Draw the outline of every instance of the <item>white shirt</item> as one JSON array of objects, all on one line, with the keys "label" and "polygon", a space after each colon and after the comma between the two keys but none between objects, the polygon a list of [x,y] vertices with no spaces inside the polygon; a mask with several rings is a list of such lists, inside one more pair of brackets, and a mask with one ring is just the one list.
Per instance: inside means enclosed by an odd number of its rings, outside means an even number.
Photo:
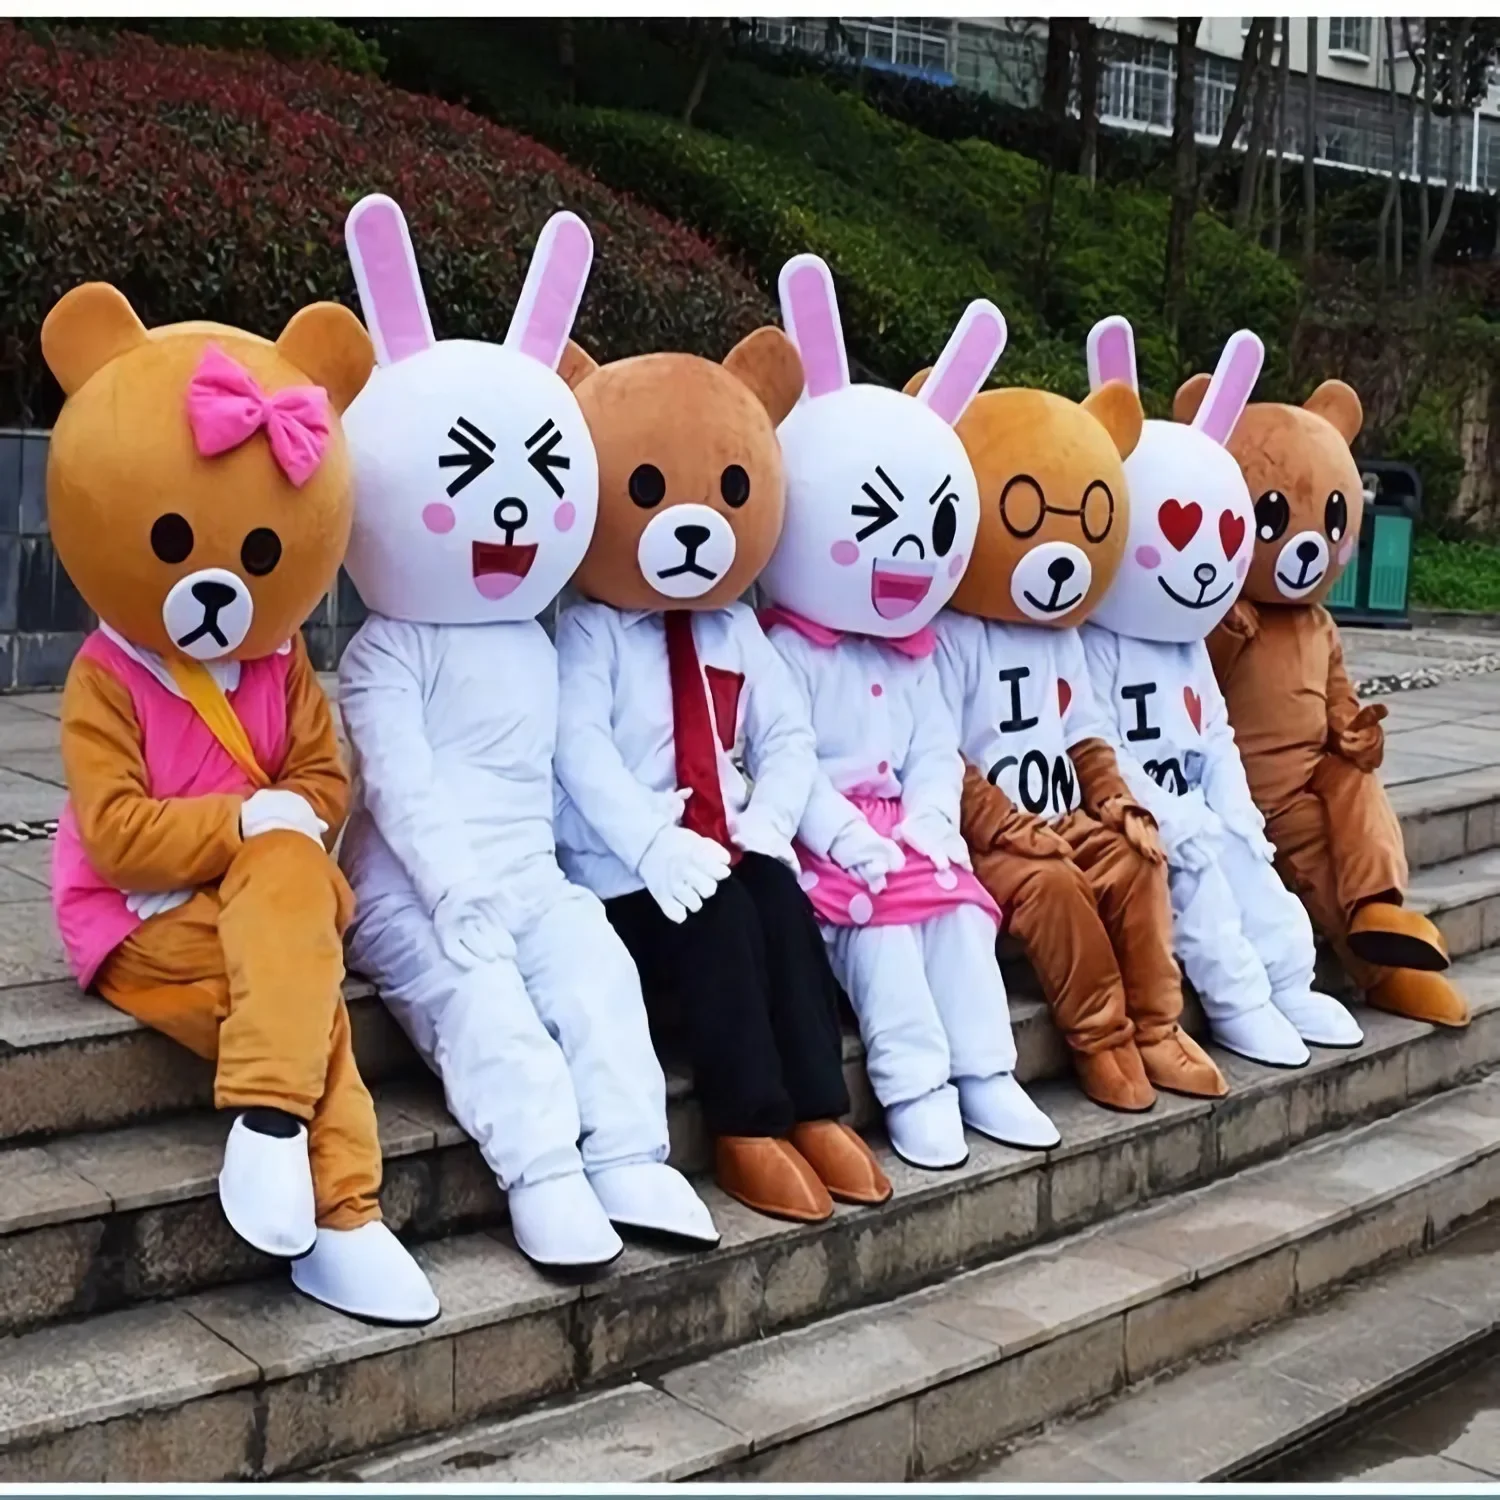
[{"label": "white shirt", "polygon": [[1224,703],[1204,643],[1153,643],[1119,635],[1101,626],[1086,624],[1081,633],[1096,694],[1109,719],[1109,736],[1130,791],[1155,816],[1170,850],[1182,837],[1193,837],[1194,807],[1201,801],[1230,829],[1258,844],[1265,823],[1251,796]]},{"label": "white shirt", "polygon": [[536,855],[553,854],[553,755],[557,722],[557,668],[555,651],[542,626],[534,621],[455,626],[406,623],[371,614],[347,648],[339,666],[339,698],[358,774],[356,805],[344,841],[342,861],[360,895],[374,895],[410,882],[430,914],[449,887],[480,878],[502,884],[507,873]]},{"label": "white shirt", "polygon": [[[652,611],[623,612],[589,601],[563,611],[557,629],[560,699],[556,768],[561,791],[557,822],[559,857],[568,876],[608,900],[643,888],[637,865],[660,831],[680,819],[672,699],[663,615]],[[802,700],[784,665],[747,605],[739,603],[719,611],[690,611],[694,642],[716,731],[719,780],[726,813],[731,819],[748,809],[788,843],[797,831],[817,767],[813,735]]]},{"label": "white shirt", "polygon": [[933,658],[914,658],[876,639],[850,634],[831,647],[816,644],[787,624],[774,625],[770,636],[805,695],[816,736],[819,773],[800,826],[799,837],[812,853],[825,857],[837,835],[863,816],[848,798],[849,794],[902,799],[904,817],[934,810],[957,829],[963,776],[957,731],[947,710]]},{"label": "white shirt", "polygon": [[949,610],[940,615],[935,625],[938,637],[937,663],[947,703],[957,722],[963,756],[1019,807],[1050,822],[1058,821],[1079,807],[1082,795],[1068,751],[1090,739],[1114,740],[1095,696],[1082,643],[1077,632],[991,621]]}]

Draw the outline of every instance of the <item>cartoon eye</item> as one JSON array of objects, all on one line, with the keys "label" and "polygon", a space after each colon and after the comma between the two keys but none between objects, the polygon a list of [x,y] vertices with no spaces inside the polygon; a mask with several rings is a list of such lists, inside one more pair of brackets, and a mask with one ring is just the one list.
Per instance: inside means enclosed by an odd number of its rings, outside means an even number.
[{"label": "cartoon eye", "polygon": [[1276,540],[1286,531],[1290,521],[1290,506],[1284,494],[1271,489],[1261,496],[1255,506],[1256,531],[1259,541],[1268,542]]},{"label": "cartoon eye", "polygon": [[1015,536],[1023,539],[1034,535],[1041,527],[1046,511],[1045,499],[1040,483],[1029,475],[1020,474],[1007,481],[1000,498],[1001,518],[1007,529]]},{"label": "cartoon eye", "polygon": [[553,470],[568,470],[571,466],[569,457],[556,455],[555,451],[563,439],[561,432],[549,418],[525,443],[528,453],[528,462],[547,483],[559,499],[564,495],[564,487]]},{"label": "cartoon eye", "polygon": [[946,475],[929,498],[929,505],[936,505],[932,527],[933,548],[936,555],[942,557],[947,555],[955,539],[957,526],[957,512],[952,493],[948,488],[952,475]]},{"label": "cartoon eye", "polygon": [[643,464],[636,467],[629,477],[628,492],[633,502],[642,509],[651,509],[660,503],[666,492],[666,481],[660,469],[650,464]]},{"label": "cartoon eye", "polygon": [[1325,506],[1324,529],[1331,542],[1337,543],[1342,539],[1348,527],[1348,508],[1346,498],[1342,492],[1335,490],[1329,496]]},{"label": "cartoon eye", "polygon": [[[866,481],[862,486],[862,491],[872,504],[866,505],[856,504],[851,507],[852,516],[870,518],[867,524],[856,532],[856,541],[863,541],[897,519],[898,512],[870,482]],[[877,476],[898,500],[904,501],[904,495],[880,466],[876,466],[875,472]]]},{"label": "cartoon eye", "polygon": [[185,561],[192,551],[194,544],[194,534],[187,519],[176,513],[168,513],[158,518],[153,525],[150,535],[151,546],[154,553],[162,562],[174,565]]},{"label": "cartoon eye", "polygon": [[256,577],[268,575],[277,567],[282,554],[282,544],[277,534],[269,528],[256,528],[246,536],[241,549],[241,561],[247,572]]},{"label": "cartoon eye", "polygon": [[737,464],[731,464],[724,469],[720,479],[720,491],[725,503],[732,508],[740,509],[747,501],[750,494],[750,479],[744,468]]},{"label": "cartoon eye", "polygon": [[460,468],[465,470],[447,486],[447,495],[452,498],[474,481],[493,464],[494,441],[461,416],[446,436],[463,451],[440,456],[438,462],[440,468]]},{"label": "cartoon eye", "polygon": [[1107,537],[1112,527],[1115,511],[1114,499],[1108,484],[1097,480],[1089,485],[1084,493],[1080,510],[1080,522],[1085,538],[1090,542],[1097,545]]}]

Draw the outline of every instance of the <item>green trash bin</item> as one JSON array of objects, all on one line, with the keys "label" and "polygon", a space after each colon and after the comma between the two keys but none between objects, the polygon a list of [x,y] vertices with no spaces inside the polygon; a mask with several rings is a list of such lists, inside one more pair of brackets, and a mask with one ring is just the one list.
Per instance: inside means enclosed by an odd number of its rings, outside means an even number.
[{"label": "green trash bin", "polygon": [[1415,522],[1420,513],[1422,489],[1419,475],[1410,465],[1376,460],[1361,466],[1367,497],[1357,552],[1325,601],[1332,614],[1341,623],[1409,629],[1411,624],[1408,609]]}]

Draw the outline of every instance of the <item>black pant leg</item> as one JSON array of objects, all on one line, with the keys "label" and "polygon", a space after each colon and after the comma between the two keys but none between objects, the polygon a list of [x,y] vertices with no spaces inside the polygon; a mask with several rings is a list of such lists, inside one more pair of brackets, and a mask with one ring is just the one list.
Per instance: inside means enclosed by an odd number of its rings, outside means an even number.
[{"label": "black pant leg", "polygon": [[830,963],[814,910],[791,870],[777,860],[747,852],[734,872],[754,903],[764,935],[768,969],[770,1016],[787,1090],[797,1121],[842,1117],[851,1108],[843,1073],[840,1010],[843,994]]},{"label": "black pant leg", "polygon": [[605,902],[607,916],[635,960],[647,995],[671,996],[685,1026],[697,1094],[708,1130],[714,1135],[785,1136],[795,1122],[792,1101],[783,1082],[779,1051],[768,1007],[771,986],[760,920],[750,896],[733,873],[699,909],[679,925],[669,921],[646,890]]}]

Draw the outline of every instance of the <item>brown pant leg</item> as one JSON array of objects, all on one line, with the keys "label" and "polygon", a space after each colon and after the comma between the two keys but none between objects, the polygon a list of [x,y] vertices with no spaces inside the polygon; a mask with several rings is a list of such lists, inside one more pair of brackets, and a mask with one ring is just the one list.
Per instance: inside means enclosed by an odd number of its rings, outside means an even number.
[{"label": "brown pant leg", "polygon": [[[111,1003],[216,1064],[215,1101],[219,1108],[275,1107],[307,1121],[319,1224],[328,1228],[351,1228],[378,1218],[381,1159],[373,1103],[358,1074],[341,990],[343,967],[337,924],[347,908],[336,869],[326,855],[300,833],[266,834],[246,844],[217,892],[203,890],[182,906],[144,923],[109,959],[98,975],[97,988]],[[316,930],[321,917],[328,926],[327,941]],[[283,841],[299,840],[305,851]]]},{"label": "brown pant leg", "polygon": [[1057,1024],[1072,1050],[1088,1055],[1119,1047],[1133,1039],[1133,1027],[1126,1012],[1125,989],[1108,935],[1100,919],[1089,880],[1073,861],[1065,858],[1034,859],[999,850],[974,856],[975,873],[995,900],[1009,911],[1008,931],[1018,939],[1037,974]]},{"label": "brown pant leg", "polygon": [[1340,756],[1325,753],[1313,777],[1312,790],[1324,805],[1337,894],[1346,925],[1360,906],[1373,900],[1402,901],[1410,876],[1400,824],[1378,774],[1362,771]]},{"label": "brown pant leg", "polygon": [[1100,824],[1083,812],[1073,813],[1058,829],[1073,847],[1075,862],[1086,876],[1123,979],[1127,1009],[1142,1047],[1167,1038],[1180,1022],[1183,1001],[1181,973],[1173,953],[1170,902],[1165,865],[1153,865],[1133,849],[1124,835]]}]

